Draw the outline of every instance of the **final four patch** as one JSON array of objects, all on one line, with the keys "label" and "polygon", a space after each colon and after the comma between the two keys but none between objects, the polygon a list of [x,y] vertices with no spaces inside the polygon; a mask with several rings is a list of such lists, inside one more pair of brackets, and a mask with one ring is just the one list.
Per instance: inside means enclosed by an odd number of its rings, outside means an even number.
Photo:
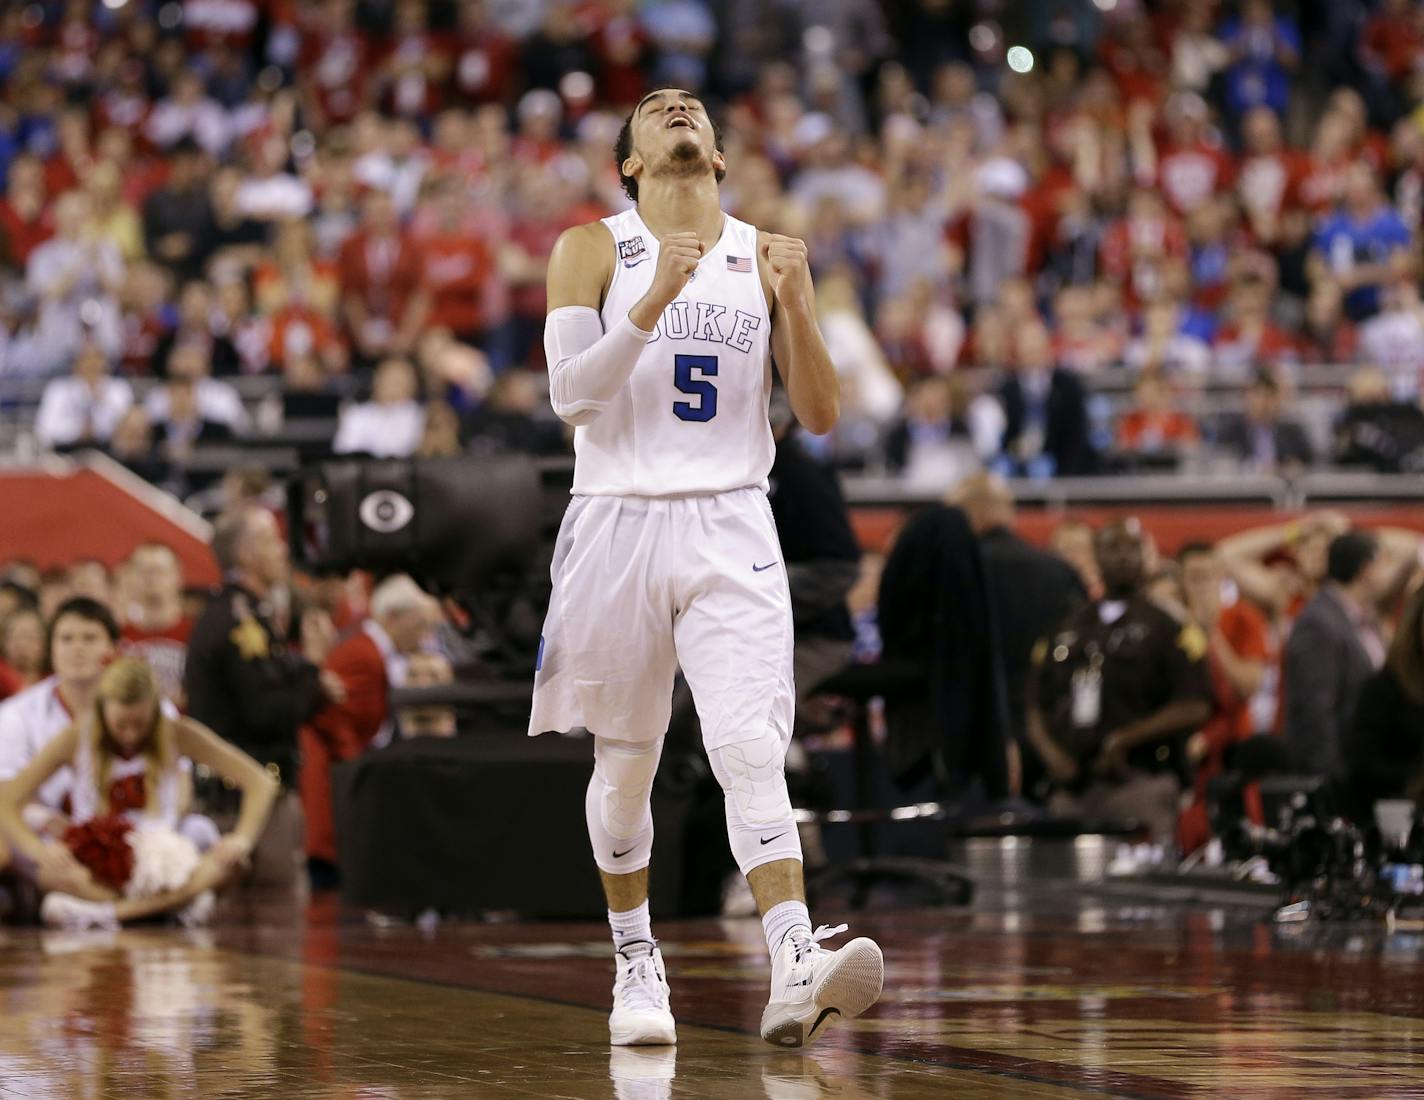
[{"label": "final four patch", "polygon": [[630,268],[649,258],[642,236],[640,235],[628,240],[618,241],[617,245],[619,257],[626,268]]}]

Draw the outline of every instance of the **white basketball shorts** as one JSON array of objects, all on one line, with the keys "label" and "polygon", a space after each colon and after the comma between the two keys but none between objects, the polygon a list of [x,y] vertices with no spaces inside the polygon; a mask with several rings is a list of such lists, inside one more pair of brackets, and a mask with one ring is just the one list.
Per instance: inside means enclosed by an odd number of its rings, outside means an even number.
[{"label": "white basketball shorts", "polygon": [[596,735],[631,741],[657,740],[668,728],[674,676],[680,665],[694,697],[707,749],[766,737],[769,729],[788,744],[794,715],[793,630],[788,585],[770,507],[762,489],[748,488],[710,495],[670,498],[602,496],[574,497],[562,521],[552,565],[553,588],[536,671],[529,735],[582,727]]}]

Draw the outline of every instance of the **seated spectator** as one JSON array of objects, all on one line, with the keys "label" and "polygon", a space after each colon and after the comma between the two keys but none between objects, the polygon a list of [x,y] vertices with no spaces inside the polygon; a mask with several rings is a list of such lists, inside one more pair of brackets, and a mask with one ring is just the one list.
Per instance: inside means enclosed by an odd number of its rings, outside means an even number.
[{"label": "seated spectator", "polygon": [[339,259],[343,319],[358,361],[371,362],[387,355],[405,355],[412,349],[424,320],[428,299],[421,287],[421,263],[417,247],[401,230],[391,196],[381,191],[370,191],[363,202],[361,229],[343,244]]},{"label": "seated spectator", "polygon": [[865,320],[851,275],[843,270],[834,270],[819,278],[816,287],[818,321],[840,383],[842,418],[865,420],[877,425],[887,425],[896,415],[903,399],[903,388],[891,370],[885,356]]},{"label": "seated spectator", "polygon": [[886,466],[909,482],[939,490],[974,472],[995,455],[1003,428],[1003,414],[989,395],[971,396],[970,384],[962,374],[945,377],[932,376],[921,380],[912,387],[906,399],[904,415],[891,429],[885,440]]},{"label": "seated spectator", "polygon": [[1416,404],[1401,403],[1393,399],[1385,373],[1373,368],[1360,368],[1347,381],[1348,404],[1334,426],[1333,459],[1341,466],[1362,466],[1381,473],[1417,472],[1424,469],[1424,411]]},{"label": "seated spectator", "polygon": [[[123,922],[174,912],[187,925],[205,924],[212,912],[215,891],[245,865],[268,818],[278,783],[253,760],[195,721],[165,713],[159,688],[150,670],[138,659],[124,658],[107,668],[96,686],[93,703],[75,715],[21,770],[0,787],[0,830],[15,852],[18,865],[44,895],[40,915],[47,925],[73,930],[116,927]],[[185,885],[147,898],[128,898],[96,878],[61,842],[29,825],[23,815],[28,804],[47,784],[64,774],[72,774],[70,824],[80,826],[108,815],[120,815],[136,826],[161,826],[187,837],[203,854]],[[220,838],[212,820],[187,812],[186,774],[196,763],[241,791],[242,809],[234,832]]]},{"label": "seated spectator", "polygon": [[1292,337],[1272,319],[1270,308],[1274,285],[1263,270],[1248,266],[1240,270],[1235,279],[1225,307],[1225,322],[1218,331],[1213,347],[1213,376],[1222,381],[1246,382],[1260,366],[1293,361],[1299,357]]},{"label": "seated spectator", "polygon": [[72,596],[89,598],[100,603],[117,615],[113,574],[105,563],[95,558],[82,558],[72,561],[67,570],[69,591]]},{"label": "seated spectator", "polygon": [[90,344],[97,347],[106,359],[116,358],[122,350],[121,317],[117,301],[126,271],[121,254],[111,242],[95,236],[90,201],[81,191],[68,191],[53,204],[54,235],[31,251],[25,273],[26,288],[38,304],[34,338],[41,373],[55,373]]},{"label": "seated spectator", "polygon": [[[1094,316],[1091,291],[1081,286],[1068,286],[1059,291],[1054,300],[1054,354],[1057,362],[1085,376],[1091,376],[1118,362],[1121,355],[1121,344],[1118,335]],[[1204,346],[1202,350],[1204,358],[1207,352]]]},{"label": "seated spectator", "polygon": [[434,214],[428,234],[419,238],[424,286],[430,302],[426,323],[449,329],[457,340],[478,346],[484,342],[488,320],[485,315],[491,280],[496,277],[493,257],[483,234],[473,231],[465,215],[468,204],[467,194],[458,179],[452,176],[437,180],[433,189]]},{"label": "seated spectator", "polygon": [[232,136],[231,120],[221,104],[207,96],[201,75],[193,69],[186,69],[178,73],[167,96],[157,102],[148,116],[144,129],[145,135],[152,144],[164,149],[172,147],[185,138],[193,141],[211,156],[218,157],[224,153]]},{"label": "seated spectator", "polygon": [[126,603],[124,607],[121,652],[139,657],[149,666],[165,696],[183,706],[183,676],[192,619],[185,614],[182,604],[182,569],[176,553],[164,543],[148,542],[135,547],[128,560]]},{"label": "seated spectator", "polygon": [[[397,712],[397,728],[402,739],[427,736],[444,738],[453,737],[457,732],[456,711],[449,706],[422,706],[404,708]],[[408,657],[405,683],[406,687],[434,687],[452,683],[454,679],[453,670],[448,659],[442,653],[431,651],[419,651]]]},{"label": "seated spectator", "polygon": [[203,341],[178,344],[173,350],[168,363],[168,384],[151,390],[145,402],[145,408],[155,426],[155,434],[171,445],[190,445],[198,440],[206,426],[207,435],[203,441],[240,434],[249,427],[249,418],[239,392],[228,382],[212,378],[208,349]]},{"label": "seated spectator", "polygon": [[1421,372],[1424,368],[1424,307],[1421,303],[1418,289],[1412,276],[1401,276],[1382,286],[1380,292],[1381,311],[1364,322],[1358,330],[1361,358],[1387,374],[1391,396],[1398,402],[1418,403],[1420,395]]},{"label": "seated spectator", "polygon": [[1356,357],[1359,341],[1357,327],[1344,316],[1344,296],[1339,286],[1332,280],[1320,279],[1311,287],[1306,306],[1305,320],[1300,339],[1301,357],[1304,362],[1315,364],[1353,363]]},{"label": "seated spectator", "polygon": [[413,366],[407,360],[392,358],[380,363],[374,375],[371,400],[350,406],[342,410],[332,449],[339,454],[361,453],[379,457],[400,457],[412,454],[420,443],[425,419],[425,410],[418,400],[418,380]]},{"label": "seated spectator", "polygon": [[29,155],[20,155],[10,162],[3,195],[0,199],[0,241],[4,242],[0,254],[6,262],[21,270],[34,250],[51,236],[52,228],[47,208],[43,165],[39,159]]},{"label": "seated spectator", "polygon": [[485,402],[464,421],[462,433],[467,440],[470,454],[517,453],[546,456],[567,454],[568,448],[562,423],[538,415],[544,407],[546,398],[540,383],[531,372],[524,370],[509,370],[497,378]]},{"label": "seated spectator", "polygon": [[1126,365],[1140,372],[1152,371],[1193,383],[1201,383],[1211,367],[1211,350],[1203,341],[1183,331],[1180,308],[1172,299],[1162,298],[1148,305],[1143,312],[1143,332],[1127,345],[1124,357]]},{"label": "seated spectator", "polygon": [[106,448],[107,455],[141,478],[162,488],[176,491],[171,463],[154,446],[154,427],[145,409],[137,404],[125,412],[115,428]]},{"label": "seated spectator", "polygon": [[168,173],[166,182],[152,191],[144,203],[143,214],[146,249],[148,256],[164,265],[181,279],[200,277],[203,256],[202,245],[210,225],[211,211],[208,190],[209,163],[198,144],[190,138],[182,138],[170,149],[167,157]]},{"label": "seated spectator", "polygon": [[46,385],[35,418],[35,434],[47,446],[68,448],[106,443],[134,400],[128,381],[111,377],[109,361],[104,351],[93,342],[81,347],[74,361],[71,376],[52,380]]},{"label": "seated spectator", "polygon": [[1383,667],[1363,683],[1344,752],[1351,798],[1360,812],[1367,816],[1374,800],[1404,798],[1419,801],[1424,798],[1424,586],[1416,590],[1405,606]]},{"label": "seated spectator", "polygon": [[158,453],[169,462],[180,465],[190,460],[196,447],[203,444],[226,442],[233,438],[233,431],[229,425],[203,416],[198,401],[198,392],[194,380],[187,378],[176,378],[161,390],[167,415],[152,426],[152,443]]},{"label": "seated spectator", "polygon": [[1228,415],[1217,432],[1216,443],[1220,449],[1239,461],[1246,470],[1256,471],[1296,470],[1313,462],[1313,448],[1302,426],[1284,415],[1280,382],[1272,371],[1263,370],[1258,372],[1244,395],[1244,413]]},{"label": "seated spectator", "polygon": [[1146,825],[1155,844],[1170,845],[1175,834],[1185,742],[1211,715],[1204,662],[1208,641],[1196,624],[1180,625],[1144,596],[1143,536],[1135,519],[1111,523],[1099,531],[1094,547],[1105,590],[1105,597],[1072,614],[1036,647],[1033,658],[1035,680],[1029,691],[1028,737],[1057,788],[1049,806],[1055,813],[1077,817],[1131,819]]},{"label": "seated spectator", "polygon": [[199,348],[209,364],[211,373],[219,376],[239,373],[240,362],[236,348],[228,337],[214,330],[215,311],[212,287],[203,280],[191,280],[183,286],[179,294],[177,324],[159,339],[152,361],[152,372],[159,377],[169,377],[170,360],[176,348],[185,345]]},{"label": "seated spectator", "polygon": [[341,680],[345,697],[322,707],[300,731],[301,756],[299,788],[306,817],[306,847],[308,860],[334,864],[337,855],[330,799],[330,766],[372,748],[389,744],[394,732],[394,718],[389,707],[389,689],[404,684],[407,658],[427,645],[440,618],[438,603],[407,576],[395,575],[378,584],[371,595],[370,616],[359,628],[332,648],[324,664],[324,672]]},{"label": "seated spectator", "polygon": [[1346,777],[1344,750],[1361,687],[1385,662],[1386,646],[1376,607],[1385,581],[1378,539],[1369,532],[1356,531],[1338,535],[1329,545],[1326,582],[1296,619],[1286,645],[1284,664],[1284,732],[1296,765],[1304,773],[1339,781]]},{"label": "seated spectator", "polygon": [[425,420],[420,441],[414,453],[415,457],[456,457],[465,453],[461,440],[461,423],[458,415],[448,402],[441,400],[427,402]]},{"label": "seated spectator", "polygon": [[0,660],[17,678],[21,689],[32,686],[45,676],[45,655],[46,643],[44,621],[36,607],[20,607],[9,613],[0,623]]},{"label": "seated spectator", "polygon": [[1133,407],[1121,417],[1117,426],[1116,445],[1120,453],[1145,463],[1176,465],[1184,455],[1194,450],[1199,442],[1199,433],[1193,418],[1175,407],[1175,395],[1170,385],[1154,371],[1142,374],[1135,387]]},{"label": "seated spectator", "polygon": [[998,394],[1005,418],[1001,449],[1005,472],[1030,477],[1077,476],[1091,473],[1097,464],[1090,439],[1085,392],[1079,377],[1054,363],[1048,335],[1041,322],[1034,322],[1016,332],[1013,365]]},{"label": "seated spectator", "polygon": [[1380,192],[1375,172],[1369,165],[1359,161],[1348,170],[1343,201],[1337,211],[1325,219],[1315,231],[1309,268],[1312,284],[1328,279],[1338,284],[1345,293],[1345,312],[1352,321],[1361,321],[1377,313],[1380,303],[1380,287],[1398,275],[1413,241],[1406,225]]}]

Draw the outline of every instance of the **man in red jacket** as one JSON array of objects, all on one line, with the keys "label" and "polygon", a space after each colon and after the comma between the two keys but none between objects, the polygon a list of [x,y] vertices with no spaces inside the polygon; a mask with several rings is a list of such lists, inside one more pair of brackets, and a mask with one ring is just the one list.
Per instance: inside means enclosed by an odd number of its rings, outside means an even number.
[{"label": "man in red jacket", "polygon": [[406,658],[426,646],[439,619],[438,603],[406,575],[396,575],[378,584],[372,594],[369,617],[331,651],[323,667],[340,678],[346,690],[345,702],[326,705],[301,732],[301,759],[299,787],[307,821],[307,854],[314,871],[327,873],[336,860],[336,842],[331,808],[330,772],[331,764],[352,758],[370,747],[380,747],[390,740],[395,720],[389,706],[389,688],[404,683]]}]

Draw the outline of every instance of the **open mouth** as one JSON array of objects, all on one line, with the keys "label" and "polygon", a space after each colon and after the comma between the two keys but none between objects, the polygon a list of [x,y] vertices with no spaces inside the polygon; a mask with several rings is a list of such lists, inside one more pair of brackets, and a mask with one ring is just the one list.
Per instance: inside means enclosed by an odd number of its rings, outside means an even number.
[{"label": "open mouth", "polygon": [[678,115],[672,118],[667,124],[667,128],[672,128],[682,126],[691,129],[694,125],[691,120],[685,116]]}]

